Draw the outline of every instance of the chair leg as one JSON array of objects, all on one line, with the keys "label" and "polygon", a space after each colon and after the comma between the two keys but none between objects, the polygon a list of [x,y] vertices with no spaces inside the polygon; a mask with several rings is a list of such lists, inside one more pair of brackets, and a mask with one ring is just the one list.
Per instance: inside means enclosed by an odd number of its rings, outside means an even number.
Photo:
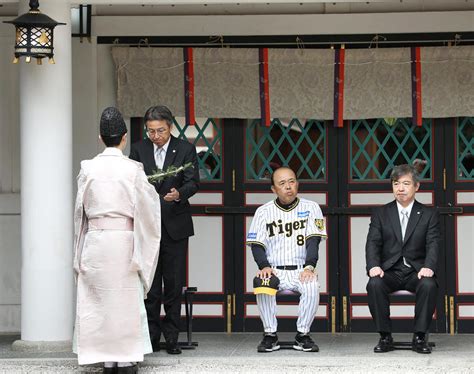
[{"label": "chair leg", "polygon": [[190,300],[192,297],[190,293],[186,290],[185,293],[185,305],[186,315],[187,335],[187,339],[188,345],[191,345],[192,343],[192,300]]},{"label": "chair leg", "polygon": [[187,337],[187,341],[180,344],[181,348],[186,349],[195,349],[196,346],[198,346],[198,343],[192,341],[192,333],[193,329],[192,325],[193,317],[193,296],[197,289],[196,287],[186,287],[184,290],[185,305],[186,321]]}]

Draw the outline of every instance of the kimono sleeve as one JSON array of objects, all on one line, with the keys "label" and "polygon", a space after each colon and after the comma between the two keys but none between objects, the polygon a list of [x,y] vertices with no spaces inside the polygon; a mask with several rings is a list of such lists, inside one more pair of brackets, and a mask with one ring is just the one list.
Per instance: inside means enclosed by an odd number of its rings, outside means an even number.
[{"label": "kimono sleeve", "polygon": [[246,245],[250,246],[253,244],[258,244],[266,248],[266,238],[267,238],[264,218],[265,214],[261,208],[258,208],[252,220],[247,236]]},{"label": "kimono sleeve", "polygon": [[327,237],[326,227],[325,220],[322,213],[321,209],[317,203],[310,204],[310,214],[308,218],[308,223],[306,233],[306,239],[314,236],[318,236],[322,239],[326,239]]},{"label": "kimono sleeve", "polygon": [[132,260],[132,264],[138,272],[144,288],[145,296],[151,287],[157,265],[160,247],[161,233],[161,213],[159,196],[152,185],[148,181],[142,168],[138,168],[135,180],[135,199],[134,222],[134,246]]},{"label": "kimono sleeve", "polygon": [[88,228],[88,224],[87,217],[84,211],[83,203],[83,199],[84,193],[86,186],[86,175],[82,167],[77,178],[77,183],[78,187],[77,192],[74,210],[74,253],[73,264],[74,274],[77,281],[77,276],[80,271],[80,263],[84,242],[85,234]]}]

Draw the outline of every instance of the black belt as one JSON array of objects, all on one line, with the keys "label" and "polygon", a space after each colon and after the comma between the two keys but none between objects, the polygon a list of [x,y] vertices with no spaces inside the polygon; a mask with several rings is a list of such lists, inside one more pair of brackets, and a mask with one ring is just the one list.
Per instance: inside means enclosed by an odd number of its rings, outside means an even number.
[{"label": "black belt", "polygon": [[301,265],[286,265],[284,266],[275,266],[276,269],[283,270],[297,270],[299,268],[303,268],[303,266]]}]

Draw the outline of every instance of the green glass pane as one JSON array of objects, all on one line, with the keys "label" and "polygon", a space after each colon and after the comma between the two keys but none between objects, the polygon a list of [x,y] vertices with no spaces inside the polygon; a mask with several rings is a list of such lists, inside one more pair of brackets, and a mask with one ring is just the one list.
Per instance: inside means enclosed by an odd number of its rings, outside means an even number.
[{"label": "green glass pane", "polygon": [[458,179],[465,180],[470,180],[474,179],[474,117],[465,117],[459,119],[457,126],[457,161]]},{"label": "green glass pane", "polygon": [[424,165],[420,171],[421,179],[431,179],[432,171],[432,152],[431,119],[424,119],[421,127],[412,125],[411,119],[399,118],[395,120],[375,119],[351,121],[350,136],[350,149],[351,179],[357,181],[383,180],[388,179],[394,166],[407,163],[411,164],[415,159],[422,160]]},{"label": "green glass pane", "polygon": [[269,179],[272,171],[281,166],[288,166],[293,169],[300,180],[319,180],[323,181],[327,178],[325,173],[326,157],[326,129],[324,121],[310,120],[303,121],[296,118],[292,119],[273,119],[269,127],[262,125],[259,119],[249,121],[246,130],[246,180],[264,180]]}]

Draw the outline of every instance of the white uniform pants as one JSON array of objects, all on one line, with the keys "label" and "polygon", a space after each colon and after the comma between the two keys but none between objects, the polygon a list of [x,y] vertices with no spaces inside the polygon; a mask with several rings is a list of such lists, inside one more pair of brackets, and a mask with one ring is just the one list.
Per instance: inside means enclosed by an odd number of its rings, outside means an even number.
[{"label": "white uniform pants", "polygon": [[[288,270],[283,270],[275,269],[277,276],[280,280],[279,290],[289,290],[301,293],[298,310],[297,329],[300,333],[306,334],[310,331],[310,327],[314,319],[319,303],[319,283],[316,276],[311,282],[302,283],[299,278],[300,274],[304,269]],[[264,294],[257,294],[256,299],[265,333],[272,333],[277,331],[276,304],[276,296]]]}]

